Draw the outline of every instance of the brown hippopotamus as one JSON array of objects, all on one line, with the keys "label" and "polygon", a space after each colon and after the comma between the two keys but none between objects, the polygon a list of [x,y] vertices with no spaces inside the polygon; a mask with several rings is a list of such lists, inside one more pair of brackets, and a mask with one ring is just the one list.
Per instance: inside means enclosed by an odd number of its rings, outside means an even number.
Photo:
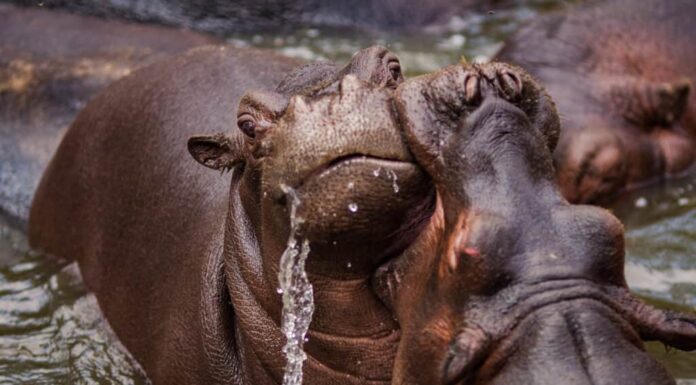
[{"label": "brown hippopotamus", "polygon": [[514,35],[500,54],[499,59],[521,65],[543,83],[556,103],[561,116],[563,128],[554,158],[559,183],[566,198],[572,202],[605,203],[624,190],[663,178],[681,175],[692,165],[695,158],[694,141],[696,133],[696,97],[691,89],[696,78],[696,30],[693,26],[696,10],[693,2],[686,0],[614,0],[599,5],[571,8],[568,12],[546,15]]},{"label": "brown hippopotamus", "polygon": [[0,136],[4,138],[0,142],[0,210],[15,219],[27,217],[32,194],[38,184],[41,174],[58,144],[59,140],[78,112],[94,94],[106,85],[139,67],[200,45],[213,44],[218,40],[196,33],[113,22],[38,9],[27,9],[0,3]]},{"label": "brown hippopotamus", "polygon": [[29,225],[31,244],[56,256],[78,260],[87,286],[94,291],[111,326],[156,384],[279,384],[283,378],[285,338],[280,328],[282,300],[277,292],[279,263],[291,233],[310,244],[305,270],[314,289],[314,313],[305,347],[304,384],[556,384],[560,375],[584,383],[674,384],[669,374],[644,352],[640,338],[657,339],[682,349],[696,349],[696,317],[654,309],[629,295],[623,276],[622,227],[615,218],[601,208],[568,205],[552,180],[551,154],[558,135],[558,118],[547,94],[521,70],[501,64],[455,66],[404,83],[397,58],[383,47],[364,49],[342,70],[328,63],[302,65],[266,52],[217,47],[194,50],[173,60],[146,67],[108,87],[78,115],[46,171],[34,198]]}]

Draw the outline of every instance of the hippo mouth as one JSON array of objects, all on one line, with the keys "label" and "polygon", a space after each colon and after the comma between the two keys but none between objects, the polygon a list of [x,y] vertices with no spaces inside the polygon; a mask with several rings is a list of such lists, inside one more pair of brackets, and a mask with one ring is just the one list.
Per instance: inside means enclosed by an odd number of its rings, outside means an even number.
[{"label": "hippo mouth", "polygon": [[[586,360],[596,354],[597,345],[626,344],[634,353],[643,351],[642,338],[648,340],[661,340],[671,345],[676,341],[679,348],[693,348],[685,337],[681,342],[673,340],[675,335],[690,335],[695,327],[693,318],[681,317],[671,312],[652,308],[636,298],[626,289],[618,286],[602,285],[584,278],[544,279],[533,284],[519,284],[506,289],[489,299],[479,302],[465,310],[466,323],[452,342],[442,367],[443,384],[464,384],[473,379],[489,381],[500,374],[516,354],[535,354],[528,351],[519,353],[529,342],[529,333],[539,330],[554,328],[566,329],[571,347],[571,353],[577,355],[586,375],[592,378],[598,368]],[[616,332],[597,336],[584,331],[597,329],[596,324],[589,328],[587,322],[603,324],[614,328]],[[556,316],[560,321],[548,326],[538,319]]]},{"label": "hippo mouth", "polygon": [[420,167],[412,162],[399,159],[391,159],[382,157],[356,153],[357,154],[344,155],[332,160],[328,163],[315,169],[315,170],[302,180],[301,185],[311,178],[320,178],[329,175],[335,170],[345,168],[353,168],[357,169],[366,168],[372,170],[372,174],[376,179],[383,175],[393,179],[395,192],[399,193],[398,182],[399,178],[397,172],[402,173],[415,170]]},{"label": "hippo mouth", "polygon": [[400,159],[382,157],[358,153],[337,157],[314,169],[303,177],[295,188],[302,202],[301,214],[305,219],[306,234],[314,241],[344,244],[348,242],[377,242],[381,244],[381,253],[374,259],[381,260],[385,255],[395,253],[397,249],[402,249],[411,242],[414,235],[407,232],[414,227],[416,222],[422,222],[423,212],[428,211],[433,197],[433,186],[430,179],[420,166],[404,157]]}]

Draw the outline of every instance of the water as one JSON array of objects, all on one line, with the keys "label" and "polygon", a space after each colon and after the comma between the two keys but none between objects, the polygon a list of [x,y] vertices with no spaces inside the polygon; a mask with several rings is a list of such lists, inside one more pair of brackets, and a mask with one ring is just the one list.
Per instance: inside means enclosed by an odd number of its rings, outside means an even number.
[{"label": "water", "polygon": [[[54,262],[29,250],[24,235],[9,228],[0,217],[0,384],[143,384],[147,381],[133,360],[117,342],[97,312],[94,298],[88,294],[76,275],[74,266]],[[234,45],[269,47],[290,55],[310,60],[324,58],[345,62],[360,48],[377,43],[386,45],[400,56],[406,75],[416,75],[458,62],[463,55],[470,60],[486,61],[500,48],[504,38],[522,23],[547,10],[560,7],[556,1],[525,1],[512,9],[486,13],[474,13],[464,18],[455,18],[445,27],[420,33],[390,33],[333,29],[305,29],[279,35],[272,32],[229,36],[229,42]],[[696,309],[696,175],[681,182],[667,184],[630,195],[612,209],[626,223],[627,257],[626,273],[632,289],[655,305],[670,308]],[[674,375],[682,379],[680,385],[696,384],[696,370],[696,354],[664,349],[660,344],[648,344],[649,351],[667,366]],[[288,329],[294,344],[289,350],[296,361],[290,373],[298,374],[304,358],[301,352],[305,319]],[[309,251],[307,243],[299,237],[290,237],[286,260],[299,269]],[[278,288],[279,295],[287,296],[290,285]],[[295,304],[307,304],[309,300],[298,298]],[[385,177],[378,168],[374,173],[375,177]],[[393,176],[395,194],[399,186]]]},{"label": "water", "polygon": [[482,11],[468,13],[465,18],[453,17],[446,25],[428,28],[424,31],[396,32],[357,30],[342,28],[304,28],[289,34],[270,31],[262,33],[239,33],[228,37],[228,43],[238,46],[270,48],[281,52],[286,55],[307,60],[328,59],[344,64],[360,49],[377,43],[392,49],[399,57],[405,75],[416,75],[433,71],[458,62],[464,57],[470,61],[487,61],[499,51],[505,38],[522,24],[530,20],[540,13],[563,7],[571,1],[537,0],[516,1],[513,7],[498,9],[494,12]]},{"label": "water", "polygon": [[305,220],[297,215],[297,208],[301,203],[294,190],[288,186],[282,185],[283,191],[289,199],[291,209],[290,214],[290,221],[291,229],[286,249],[281,257],[278,278],[280,287],[278,291],[282,293],[283,303],[281,328],[287,340],[282,350],[286,357],[286,364],[283,381],[283,385],[301,385],[303,376],[302,367],[307,357],[302,347],[311,321],[314,309],[312,284],[310,284],[305,271],[305,265],[310,249],[308,240],[304,239],[299,243],[301,225]]},{"label": "water", "polygon": [[82,283],[76,265],[55,262],[29,250],[25,237],[22,233],[11,228],[0,217],[0,384],[144,384],[148,382],[135,361],[118,342],[101,316],[94,295],[88,295]]}]

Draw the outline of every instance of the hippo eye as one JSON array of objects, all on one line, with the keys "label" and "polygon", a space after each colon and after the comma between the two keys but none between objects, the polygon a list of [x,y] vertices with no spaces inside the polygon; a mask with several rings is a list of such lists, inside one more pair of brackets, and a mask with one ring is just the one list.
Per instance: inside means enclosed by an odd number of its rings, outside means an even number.
[{"label": "hippo eye", "polygon": [[238,118],[237,124],[240,130],[246,135],[251,138],[255,138],[256,134],[256,123],[252,117],[248,114],[244,114]]},{"label": "hippo eye", "polygon": [[401,69],[400,64],[397,60],[393,60],[388,63],[387,67],[393,80],[398,81],[401,75]]}]

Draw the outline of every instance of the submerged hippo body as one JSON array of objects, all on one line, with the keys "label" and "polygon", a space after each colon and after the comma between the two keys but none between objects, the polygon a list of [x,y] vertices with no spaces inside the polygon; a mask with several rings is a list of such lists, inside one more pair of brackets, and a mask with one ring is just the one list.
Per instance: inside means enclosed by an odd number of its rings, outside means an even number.
[{"label": "submerged hippo body", "polygon": [[[623,280],[622,228],[613,216],[598,208],[569,206],[552,182],[550,153],[558,136],[558,117],[543,90],[519,69],[499,64],[477,66],[459,65],[404,83],[396,57],[381,47],[361,51],[341,70],[327,63],[308,64],[283,75],[298,63],[263,52],[215,48],[195,50],[175,60],[147,67],[109,87],[77,117],[44,175],[30,211],[30,243],[58,257],[78,259],[87,286],[94,291],[113,329],[155,383],[281,384],[285,360],[282,354],[281,297],[277,292],[279,261],[290,239],[311,248],[305,266],[314,291],[315,310],[304,347],[308,357],[304,365],[304,384],[557,384],[559,371],[582,383],[674,384],[668,373],[643,351],[640,338],[657,339],[681,348],[696,348],[696,320],[691,316],[655,310],[630,296]],[[524,341],[518,334],[531,330],[536,318],[545,326]],[[530,227],[536,212],[550,221]]]},{"label": "submerged hippo body", "polygon": [[558,180],[565,196],[572,202],[602,203],[607,201],[623,190],[665,177],[679,175],[692,165],[695,158],[694,141],[696,133],[696,96],[691,89],[696,78],[696,29],[692,28],[696,12],[693,2],[686,0],[659,1],[616,0],[589,7],[578,6],[565,12],[542,17],[514,35],[500,54],[499,59],[518,64],[528,70],[546,87],[556,103],[562,119],[563,130],[554,158]]},{"label": "submerged hippo body", "polygon": [[195,33],[112,22],[44,10],[20,8],[0,3],[0,138],[0,211],[14,218],[26,218],[32,194],[38,184],[41,174],[60,140],[77,113],[95,93],[108,84],[141,66],[196,46],[215,43],[217,40]]}]

